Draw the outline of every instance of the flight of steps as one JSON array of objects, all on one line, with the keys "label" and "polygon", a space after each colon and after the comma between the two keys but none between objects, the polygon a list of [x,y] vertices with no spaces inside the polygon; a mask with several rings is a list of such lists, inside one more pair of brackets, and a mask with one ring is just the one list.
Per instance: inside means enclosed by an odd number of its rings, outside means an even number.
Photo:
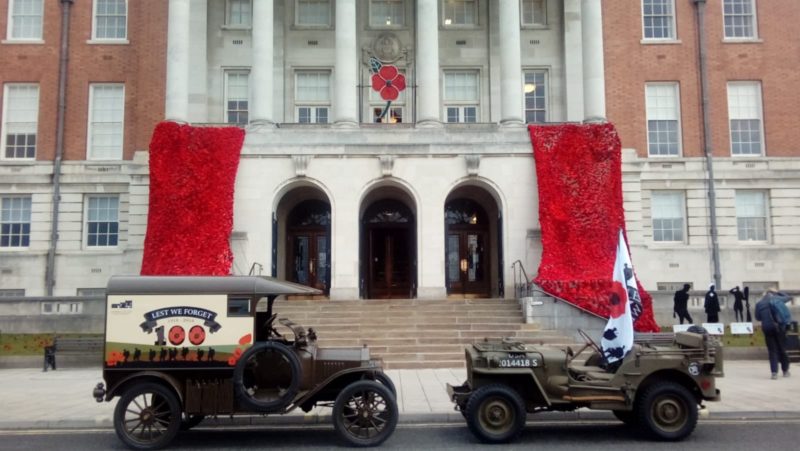
[{"label": "flight of steps", "polygon": [[[431,368],[456,368],[464,366],[464,346],[487,337],[514,337],[529,344],[562,343],[566,340],[556,333],[539,330],[534,324],[525,324],[519,304],[514,300],[500,299],[434,300],[394,299],[389,300],[329,301],[325,300],[279,301],[273,307],[279,318],[287,318],[306,327],[314,327],[318,336],[318,345],[322,347],[347,347],[368,345],[373,356],[382,358],[386,369]],[[281,329],[280,333],[288,333],[287,329]]]}]

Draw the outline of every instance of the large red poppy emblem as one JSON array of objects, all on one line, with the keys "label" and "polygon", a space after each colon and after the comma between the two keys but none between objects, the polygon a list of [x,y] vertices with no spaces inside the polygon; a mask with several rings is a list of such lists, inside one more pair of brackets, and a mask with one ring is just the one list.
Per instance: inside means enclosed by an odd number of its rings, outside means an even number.
[{"label": "large red poppy emblem", "polygon": [[184,328],[178,325],[171,327],[169,334],[169,339],[170,343],[176,346],[181,345],[185,339],[186,334]]},{"label": "large red poppy emblem", "polygon": [[400,92],[406,88],[406,84],[404,75],[400,73],[396,67],[391,65],[383,65],[376,73],[372,75],[372,87],[375,91],[379,92],[382,98],[387,101],[393,101],[397,99]]}]

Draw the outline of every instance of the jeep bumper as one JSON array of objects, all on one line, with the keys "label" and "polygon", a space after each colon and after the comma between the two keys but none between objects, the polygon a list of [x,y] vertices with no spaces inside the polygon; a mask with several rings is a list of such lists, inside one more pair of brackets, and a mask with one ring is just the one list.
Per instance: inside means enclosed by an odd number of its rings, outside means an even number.
[{"label": "jeep bumper", "polygon": [[446,387],[449,399],[456,405],[456,410],[462,410],[466,405],[468,399],[472,392],[471,388],[466,383],[458,386],[454,386],[448,383]]}]

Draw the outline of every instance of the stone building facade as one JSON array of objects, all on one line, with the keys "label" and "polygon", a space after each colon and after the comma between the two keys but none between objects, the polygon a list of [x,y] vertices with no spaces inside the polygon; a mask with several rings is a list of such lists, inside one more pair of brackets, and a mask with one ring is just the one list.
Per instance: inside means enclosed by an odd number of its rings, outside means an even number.
[{"label": "stone building facade", "polygon": [[[633,258],[646,289],[688,282],[699,288],[711,279],[706,170],[703,148],[694,3],[681,1],[517,0],[77,0],[7,0],[0,3],[0,58],[13,62],[0,69],[3,86],[3,141],[10,134],[30,135],[30,104],[37,104],[34,155],[27,155],[27,141],[4,148],[0,165],[0,190],[4,211],[0,290],[29,296],[47,294],[48,268],[52,266],[53,293],[71,295],[104,286],[109,275],[139,272],[148,206],[147,146],[154,124],[165,118],[200,125],[238,124],[247,130],[234,198],[234,274],[271,274],[317,286],[334,299],[389,297],[512,297],[512,263],[520,261],[531,275],[538,265],[541,250],[535,170],[525,122],[577,122],[607,117],[617,125],[623,142],[625,206]],[[800,262],[798,151],[789,138],[798,45],[782,39],[798,12],[794,0],[709,0],[705,25],[710,59],[713,151],[716,173],[723,286],[758,281],[796,289]],[[60,20],[66,3],[71,6],[65,130],[57,243],[49,266],[56,144]],[[750,4],[757,27],[755,36],[723,37],[723,3]],[[375,64],[397,66],[408,86],[389,107],[370,86]],[[760,147],[740,137],[736,156],[729,149],[730,123],[740,132],[760,130]],[[751,93],[759,92],[759,117],[748,117]],[[746,34],[747,13],[740,12],[731,31]],[[731,123],[727,96],[744,102]],[[36,38],[36,5],[42,5],[40,37]],[[759,198],[766,214],[756,216]]]}]

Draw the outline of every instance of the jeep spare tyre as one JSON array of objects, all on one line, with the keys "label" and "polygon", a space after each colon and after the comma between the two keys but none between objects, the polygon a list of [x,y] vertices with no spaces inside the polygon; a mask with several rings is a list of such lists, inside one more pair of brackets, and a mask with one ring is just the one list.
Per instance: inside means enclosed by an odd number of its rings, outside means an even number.
[{"label": "jeep spare tyre", "polygon": [[275,342],[264,342],[252,346],[243,353],[236,364],[233,376],[234,391],[240,406],[248,411],[267,413],[276,412],[282,410],[292,402],[297,394],[302,377],[302,369],[299,359],[292,348],[281,343]]}]

